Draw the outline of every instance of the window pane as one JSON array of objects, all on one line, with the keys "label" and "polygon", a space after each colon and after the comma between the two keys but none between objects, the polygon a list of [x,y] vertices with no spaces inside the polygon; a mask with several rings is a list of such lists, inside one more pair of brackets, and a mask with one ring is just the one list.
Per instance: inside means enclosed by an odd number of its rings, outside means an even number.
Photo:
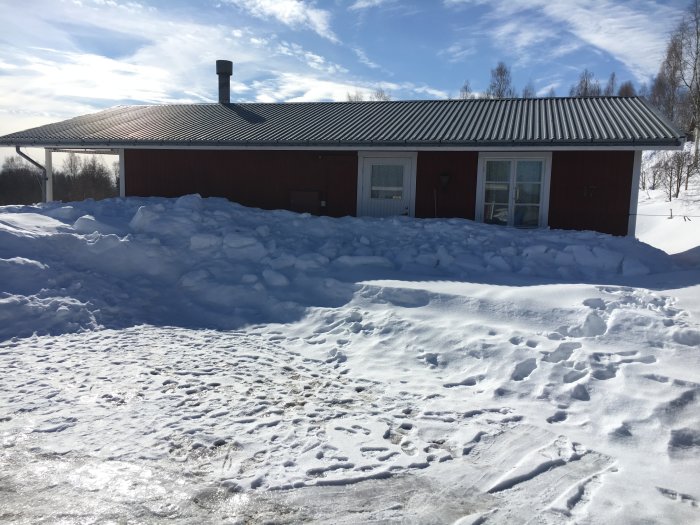
[{"label": "window pane", "polygon": [[486,181],[491,182],[509,182],[510,178],[510,161],[503,161],[500,160],[496,161],[486,161]]},{"label": "window pane", "polygon": [[516,184],[515,203],[520,204],[540,204],[540,193],[541,185],[534,183],[519,183],[521,184]]},{"label": "window pane", "polygon": [[507,225],[508,221],[508,205],[494,204],[486,204],[484,207],[484,222],[491,224]]},{"label": "window pane", "polygon": [[539,224],[539,206],[530,206],[516,205],[514,208],[514,226],[519,227],[537,227]]},{"label": "window pane", "polygon": [[494,203],[507,204],[509,199],[509,184],[487,182],[485,185],[485,203]]},{"label": "window pane", "polygon": [[517,182],[541,182],[542,170],[543,161],[537,160],[517,161],[516,174],[516,178]]},{"label": "window pane", "polygon": [[370,197],[373,199],[390,199],[401,200],[403,197],[403,165],[392,165],[377,164],[372,165],[371,178],[371,193]]}]

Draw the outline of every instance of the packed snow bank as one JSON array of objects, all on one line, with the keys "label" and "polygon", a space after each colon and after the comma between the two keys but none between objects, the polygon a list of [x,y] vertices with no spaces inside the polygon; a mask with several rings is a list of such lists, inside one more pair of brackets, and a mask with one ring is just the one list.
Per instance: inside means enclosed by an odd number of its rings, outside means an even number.
[{"label": "packed snow bank", "polygon": [[37,333],[53,334],[98,326],[115,327],[145,322],[154,324],[230,328],[252,323],[299,319],[306,307],[340,305],[351,299],[355,281],[381,278],[530,284],[533,280],[563,282],[614,280],[673,270],[673,262],[665,253],[633,240],[589,232],[514,230],[461,220],[333,218],[251,209],[224,200],[190,195],[178,199],[136,198],[4,208],[0,212],[0,265],[4,270],[0,276],[0,338]]}]

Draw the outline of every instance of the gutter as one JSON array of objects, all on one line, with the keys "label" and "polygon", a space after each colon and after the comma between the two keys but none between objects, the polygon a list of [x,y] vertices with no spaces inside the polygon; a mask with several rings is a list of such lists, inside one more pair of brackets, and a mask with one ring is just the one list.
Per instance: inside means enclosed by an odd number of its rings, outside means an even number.
[{"label": "gutter", "polygon": [[[455,141],[379,141],[338,143],[334,142],[306,141],[284,142],[279,140],[239,142],[215,140],[192,141],[144,140],[111,141],[90,143],[66,140],[54,142],[47,142],[34,140],[25,142],[21,147],[40,147],[63,150],[70,149],[88,151],[99,149],[109,150],[122,149],[174,149],[178,148],[193,149],[344,149],[352,150],[363,149],[407,149],[418,150],[425,149],[490,150],[500,150],[513,148],[542,150],[611,149],[629,150],[682,149],[685,142],[685,135],[659,140],[644,140],[634,139],[623,141],[618,139],[608,140],[590,140],[546,141],[537,142],[527,141],[490,141],[486,142],[475,140],[467,142]],[[0,147],[4,145],[0,139]]]},{"label": "gutter", "polygon": [[42,201],[46,202],[46,181],[48,181],[47,172],[46,168],[21,151],[20,146],[16,146],[15,149],[18,155],[42,171],[43,175],[43,178],[39,178],[38,183],[39,183],[42,195]]}]

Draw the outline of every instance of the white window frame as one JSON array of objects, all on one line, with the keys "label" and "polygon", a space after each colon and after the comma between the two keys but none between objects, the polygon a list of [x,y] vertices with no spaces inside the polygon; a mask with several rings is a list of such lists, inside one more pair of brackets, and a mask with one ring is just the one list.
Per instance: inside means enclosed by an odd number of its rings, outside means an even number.
[{"label": "white window frame", "polygon": [[356,213],[358,217],[363,216],[364,207],[363,196],[363,188],[364,180],[363,175],[365,160],[370,159],[408,159],[410,162],[409,172],[407,174],[409,181],[408,187],[409,191],[408,199],[409,203],[409,217],[415,217],[416,178],[417,162],[417,152],[386,151],[382,152],[368,151],[358,151],[358,158],[357,198]]},{"label": "white window frame", "polygon": [[[520,160],[543,160],[543,179],[541,185],[541,191],[540,206],[538,222],[538,228],[544,228],[548,226],[548,218],[551,174],[551,166],[552,152],[480,152],[478,162],[475,216],[476,222],[484,222],[485,181],[486,175],[486,162],[494,160],[505,160],[513,162]],[[509,202],[509,214],[512,213],[513,202]]]}]

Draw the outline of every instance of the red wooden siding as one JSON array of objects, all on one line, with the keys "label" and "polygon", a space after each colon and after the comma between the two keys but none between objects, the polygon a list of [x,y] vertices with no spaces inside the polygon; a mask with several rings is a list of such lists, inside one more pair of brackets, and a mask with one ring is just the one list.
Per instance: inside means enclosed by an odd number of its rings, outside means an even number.
[{"label": "red wooden siding", "polygon": [[[295,151],[177,150],[160,149],[156,150],[129,150],[125,151],[126,192],[127,196],[153,196],[176,197],[191,193],[224,197],[244,205],[269,209],[287,209],[339,217],[356,214],[358,155],[356,151]],[[634,156],[633,151],[566,151],[552,153],[549,219],[549,227],[567,229],[588,229],[618,235],[627,235],[629,206]],[[456,217],[474,219],[475,211],[478,152],[436,152],[418,152],[417,160],[415,213],[417,217]],[[447,185],[443,186],[442,174],[450,176]]]},{"label": "red wooden siding", "polygon": [[244,205],[269,209],[289,209],[339,217],[356,214],[357,152],[202,150],[134,150],[125,150],[126,196],[152,196],[175,197],[198,192],[202,197],[214,196],[224,197]]},{"label": "red wooden siding", "polygon": [[[416,217],[438,217],[445,218],[454,217],[474,219],[475,213],[476,188],[478,160],[478,152],[419,152],[417,161],[415,213]],[[444,174],[450,177],[445,188],[440,177]]]},{"label": "red wooden siding", "polygon": [[554,228],[584,230],[593,230],[616,235],[626,235],[628,230],[629,205],[633,171],[634,151],[564,151],[553,153],[552,158],[549,212],[549,227]]}]

